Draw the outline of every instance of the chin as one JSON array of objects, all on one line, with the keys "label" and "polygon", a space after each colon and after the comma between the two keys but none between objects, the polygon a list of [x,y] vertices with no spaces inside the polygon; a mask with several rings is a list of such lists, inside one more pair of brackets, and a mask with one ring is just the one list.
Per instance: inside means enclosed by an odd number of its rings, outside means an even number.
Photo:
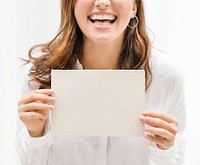
[{"label": "chin", "polygon": [[94,42],[101,43],[103,43],[114,42],[116,39],[116,37],[112,35],[105,34],[103,35],[97,35],[94,37],[90,39]]}]

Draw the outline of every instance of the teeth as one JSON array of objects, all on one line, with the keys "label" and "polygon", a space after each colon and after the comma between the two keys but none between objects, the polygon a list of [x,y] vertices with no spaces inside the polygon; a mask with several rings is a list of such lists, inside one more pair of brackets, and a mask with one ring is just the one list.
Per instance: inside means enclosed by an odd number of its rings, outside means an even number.
[{"label": "teeth", "polygon": [[90,19],[95,20],[108,20],[112,21],[116,19],[117,18],[113,15],[99,15],[95,14],[95,15],[90,16]]}]

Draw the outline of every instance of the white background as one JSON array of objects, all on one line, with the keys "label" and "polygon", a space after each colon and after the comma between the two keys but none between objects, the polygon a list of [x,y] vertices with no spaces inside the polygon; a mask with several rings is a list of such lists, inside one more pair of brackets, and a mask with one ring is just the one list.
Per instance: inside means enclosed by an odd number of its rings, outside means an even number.
[{"label": "white background", "polygon": [[[32,45],[49,41],[56,34],[59,23],[59,0],[0,0],[0,58],[1,56],[0,63],[0,165],[18,165],[20,164],[14,148],[17,111],[17,101],[20,96],[20,88],[23,81],[23,71],[19,69],[20,63],[19,57],[27,57],[27,51]],[[200,81],[199,74],[200,66],[199,59],[200,27],[200,20],[198,16],[200,13],[198,0],[145,0],[147,23],[148,27],[154,32],[154,47],[155,47],[165,52],[169,55],[182,67],[185,72],[186,83],[187,117],[188,117],[186,134],[187,140],[187,146],[186,161],[185,165],[199,165],[200,147],[200,135],[198,127],[200,126],[200,109],[198,96],[200,91]],[[152,33],[150,33],[151,38],[153,39]]]}]

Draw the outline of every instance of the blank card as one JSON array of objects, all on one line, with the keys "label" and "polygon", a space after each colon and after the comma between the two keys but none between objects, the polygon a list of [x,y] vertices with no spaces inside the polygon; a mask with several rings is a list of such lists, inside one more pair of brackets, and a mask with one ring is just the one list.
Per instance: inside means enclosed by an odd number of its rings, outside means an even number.
[{"label": "blank card", "polygon": [[145,75],[143,70],[52,70],[51,77],[52,89],[54,90],[55,102],[55,109],[51,113],[51,131],[54,136],[110,136],[114,137],[129,136],[143,136],[143,126],[139,119],[139,117],[145,109]]}]

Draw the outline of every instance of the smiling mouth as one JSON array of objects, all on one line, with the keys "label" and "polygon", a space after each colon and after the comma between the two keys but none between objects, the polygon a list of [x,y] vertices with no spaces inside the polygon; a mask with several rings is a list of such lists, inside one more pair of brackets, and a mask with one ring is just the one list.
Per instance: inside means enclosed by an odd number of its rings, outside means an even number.
[{"label": "smiling mouth", "polygon": [[117,19],[117,17],[115,15],[103,14],[104,15],[100,14],[96,14],[89,16],[89,20],[93,23],[102,23],[113,24]]}]

